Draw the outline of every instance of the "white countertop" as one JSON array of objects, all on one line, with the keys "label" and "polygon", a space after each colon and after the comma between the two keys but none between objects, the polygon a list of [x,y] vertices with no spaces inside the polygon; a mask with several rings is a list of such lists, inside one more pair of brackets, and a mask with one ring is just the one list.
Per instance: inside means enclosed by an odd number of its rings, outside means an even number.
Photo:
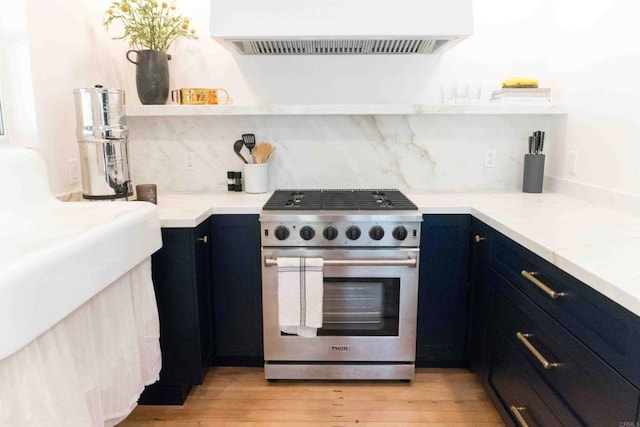
[{"label": "white countertop", "polygon": [[[640,217],[601,207],[556,193],[531,194],[517,193],[405,193],[419,208],[422,213],[431,214],[442,213],[446,214],[461,213],[470,214],[577,278],[640,317]],[[159,194],[158,201],[159,214],[162,227],[194,227],[213,214],[258,214],[271,193],[256,194],[222,192],[214,194]]]}]

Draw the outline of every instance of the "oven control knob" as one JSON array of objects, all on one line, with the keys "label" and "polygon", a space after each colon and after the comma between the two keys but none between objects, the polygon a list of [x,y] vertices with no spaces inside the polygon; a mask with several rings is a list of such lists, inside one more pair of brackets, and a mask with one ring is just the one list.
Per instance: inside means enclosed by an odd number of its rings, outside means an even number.
[{"label": "oven control knob", "polygon": [[275,237],[279,240],[284,240],[288,238],[290,234],[289,230],[287,227],[283,226],[279,226],[275,229],[274,233]]},{"label": "oven control knob", "polygon": [[336,228],[332,227],[329,227],[323,230],[323,236],[328,240],[334,240],[338,235],[338,231]]},{"label": "oven control knob", "polygon": [[397,240],[402,241],[406,239],[408,234],[406,228],[403,226],[398,226],[393,229],[392,234],[393,238]]},{"label": "oven control knob", "polygon": [[374,240],[381,240],[384,236],[384,231],[383,227],[379,226],[374,226],[370,228],[369,233],[370,238]]},{"label": "oven control knob", "polygon": [[300,237],[305,240],[310,240],[315,236],[315,232],[313,228],[309,226],[305,226],[300,229]]},{"label": "oven control knob", "polygon": [[353,240],[358,240],[361,235],[361,231],[359,227],[355,226],[351,226],[347,228],[346,233],[345,233],[348,239]]}]

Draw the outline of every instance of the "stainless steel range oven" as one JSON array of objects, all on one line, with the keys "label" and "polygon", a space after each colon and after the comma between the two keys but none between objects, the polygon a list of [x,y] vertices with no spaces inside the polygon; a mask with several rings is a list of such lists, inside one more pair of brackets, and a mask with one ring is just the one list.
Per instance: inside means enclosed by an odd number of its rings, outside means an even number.
[{"label": "stainless steel range oven", "polygon": [[[263,304],[265,375],[267,379],[393,379],[412,380],[414,373],[418,284],[419,247],[421,216],[414,205],[398,190],[277,190],[261,211]],[[321,318],[320,325],[310,334],[297,334],[281,325],[281,310],[292,308],[280,306],[283,279],[282,272],[290,273],[293,269],[279,267],[279,260],[299,260],[301,266],[314,260],[323,265],[315,278],[322,290],[315,304]],[[306,278],[303,268],[292,272]],[[312,286],[302,280],[300,286]]]}]

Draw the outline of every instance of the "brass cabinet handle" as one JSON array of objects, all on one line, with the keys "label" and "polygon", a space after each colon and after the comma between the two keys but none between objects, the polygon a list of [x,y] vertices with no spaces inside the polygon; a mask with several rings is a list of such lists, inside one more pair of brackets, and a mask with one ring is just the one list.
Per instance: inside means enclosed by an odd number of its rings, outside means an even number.
[{"label": "brass cabinet handle", "polygon": [[477,243],[481,243],[479,242],[483,241],[487,239],[484,237],[479,236],[481,235],[475,235],[474,237],[474,241]]},{"label": "brass cabinet handle", "polygon": [[202,242],[206,244],[207,242],[208,244],[208,236],[206,235],[202,237],[197,239],[197,240]]},{"label": "brass cabinet handle", "polygon": [[528,339],[534,335],[530,334],[524,334],[520,332],[516,332],[516,336],[525,346],[536,358],[541,364],[545,369],[555,368],[560,366],[560,363],[549,362],[531,343]]},{"label": "brass cabinet handle", "polygon": [[522,276],[531,282],[548,295],[550,298],[555,299],[559,297],[563,297],[567,295],[566,293],[554,291],[534,276],[539,273],[536,272],[530,272],[522,269],[521,274]]},{"label": "brass cabinet handle", "polygon": [[510,408],[511,413],[512,413],[521,427],[528,427],[528,425],[519,411],[526,410],[526,407],[516,407],[515,405],[511,405]]}]

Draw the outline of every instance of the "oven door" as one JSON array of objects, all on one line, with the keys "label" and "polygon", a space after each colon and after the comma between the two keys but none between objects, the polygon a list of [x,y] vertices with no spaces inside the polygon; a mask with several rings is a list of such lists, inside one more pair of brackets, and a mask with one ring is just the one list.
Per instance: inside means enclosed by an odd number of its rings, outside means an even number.
[{"label": "oven door", "polygon": [[[262,252],[263,260],[263,313],[265,361],[338,361],[361,362],[413,362],[415,358],[419,250],[415,248],[375,249],[326,249],[264,248]],[[324,259],[323,276],[323,323],[315,337],[304,337],[281,332],[278,322],[278,268],[275,263],[279,257],[293,257],[320,258]]]}]

